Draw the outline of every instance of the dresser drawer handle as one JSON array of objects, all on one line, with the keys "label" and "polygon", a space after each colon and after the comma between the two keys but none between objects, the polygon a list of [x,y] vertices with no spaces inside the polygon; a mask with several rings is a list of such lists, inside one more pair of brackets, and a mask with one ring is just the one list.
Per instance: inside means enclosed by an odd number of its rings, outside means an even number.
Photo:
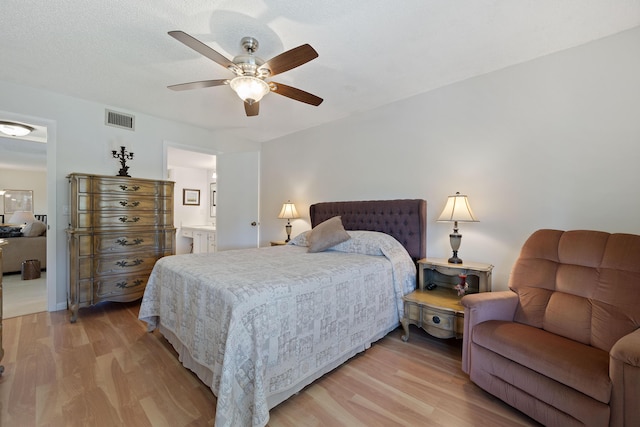
[{"label": "dresser drawer handle", "polygon": [[140,244],[144,242],[144,239],[140,238],[138,238],[134,239],[132,243],[129,243],[128,240],[124,238],[121,238],[116,240],[116,243],[122,246],[135,246]]},{"label": "dresser drawer handle", "polygon": [[433,316],[432,319],[435,324],[439,324],[441,321],[441,319],[437,316]]},{"label": "dresser drawer handle", "polygon": [[126,281],[124,281],[116,283],[116,286],[119,288],[123,289],[132,288],[141,285],[143,282],[143,280],[138,279],[134,281],[132,286],[128,286],[128,282]]},{"label": "dresser drawer handle", "polygon": [[120,201],[119,204],[124,207],[135,207],[139,206],[140,202],[138,201],[129,202],[127,201]]},{"label": "dresser drawer handle", "polygon": [[141,188],[138,186],[132,186],[130,187],[126,185],[120,185],[120,188],[124,191],[130,191],[134,192],[139,190]]},{"label": "dresser drawer handle", "polygon": [[129,220],[127,216],[122,216],[124,217],[120,217],[119,220],[124,223],[134,223],[139,221],[140,219],[140,217],[133,217]]},{"label": "dresser drawer handle", "polygon": [[124,268],[129,267],[134,267],[139,265],[143,263],[145,261],[141,259],[135,259],[134,261],[130,263],[127,261],[122,260],[115,263],[117,265]]}]

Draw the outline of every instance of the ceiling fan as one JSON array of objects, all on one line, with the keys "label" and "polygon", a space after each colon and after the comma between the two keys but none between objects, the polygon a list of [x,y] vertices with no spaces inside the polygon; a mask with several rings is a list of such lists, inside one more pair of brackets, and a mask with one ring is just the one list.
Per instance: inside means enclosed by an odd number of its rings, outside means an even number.
[{"label": "ceiling fan", "polygon": [[302,65],[318,57],[318,53],[307,43],[280,54],[269,60],[265,61],[254,55],[259,46],[257,40],[252,37],[244,37],[241,41],[241,45],[245,52],[235,57],[232,61],[195,38],[182,31],[170,31],[168,34],[182,43],[215,62],[233,72],[236,76],[229,79],[223,79],[199,81],[168,86],[172,90],[185,90],[225,85],[229,85],[244,102],[245,111],[247,116],[257,116],[259,112],[259,103],[263,96],[271,92],[302,102],[316,106],[322,103],[323,99],[302,90],[289,86],[271,81],[266,79]]}]

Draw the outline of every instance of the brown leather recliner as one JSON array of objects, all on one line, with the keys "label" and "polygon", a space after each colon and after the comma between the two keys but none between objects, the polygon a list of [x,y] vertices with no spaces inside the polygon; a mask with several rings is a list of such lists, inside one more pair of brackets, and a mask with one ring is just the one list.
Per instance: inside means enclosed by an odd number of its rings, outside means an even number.
[{"label": "brown leather recliner", "polygon": [[466,295],[461,302],[465,308],[462,368],[477,385],[546,426],[640,426],[640,258],[640,236],[580,230],[573,231],[539,230],[526,241],[511,273],[508,291]]}]

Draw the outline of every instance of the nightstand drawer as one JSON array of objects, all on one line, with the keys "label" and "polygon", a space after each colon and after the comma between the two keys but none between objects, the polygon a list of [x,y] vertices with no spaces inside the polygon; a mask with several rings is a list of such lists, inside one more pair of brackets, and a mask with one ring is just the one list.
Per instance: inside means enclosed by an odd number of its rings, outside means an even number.
[{"label": "nightstand drawer", "polygon": [[422,307],[422,321],[424,325],[427,325],[444,330],[453,332],[455,329],[455,318],[456,316],[452,313],[447,313],[427,307]]}]

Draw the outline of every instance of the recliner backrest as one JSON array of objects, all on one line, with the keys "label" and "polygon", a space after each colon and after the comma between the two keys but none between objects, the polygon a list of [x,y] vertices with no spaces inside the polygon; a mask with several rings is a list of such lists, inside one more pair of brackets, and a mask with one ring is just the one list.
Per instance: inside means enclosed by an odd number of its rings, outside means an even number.
[{"label": "recliner backrest", "polygon": [[520,296],[515,320],[608,351],[618,339],[640,327],[640,236],[629,234],[610,234],[605,232],[584,230],[564,231],[547,229],[534,232],[525,243],[511,273],[509,287]]}]

